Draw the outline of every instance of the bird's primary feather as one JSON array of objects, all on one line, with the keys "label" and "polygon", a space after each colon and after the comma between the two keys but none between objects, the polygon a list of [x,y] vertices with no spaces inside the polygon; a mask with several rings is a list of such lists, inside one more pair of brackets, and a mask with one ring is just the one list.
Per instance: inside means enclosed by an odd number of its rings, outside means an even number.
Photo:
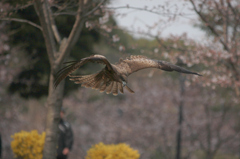
[{"label": "bird's primary feather", "polygon": [[[124,93],[123,87],[125,87],[129,92],[134,93],[134,91],[127,86],[127,77],[131,74],[142,69],[149,68],[157,68],[166,71],[176,71],[181,73],[192,74],[202,76],[195,72],[190,71],[179,66],[163,61],[150,59],[144,56],[139,55],[137,56],[131,56],[125,59],[126,60],[120,59],[117,64],[110,64],[108,60],[104,56],[100,55],[94,55],[89,57],[84,58],[79,61],[74,61],[66,62],[66,66],[59,70],[55,77],[54,87],[55,87],[64,79],[69,76],[71,81],[73,81],[77,84],[81,84],[81,86],[86,87],[90,87],[94,89],[98,90],[103,93],[104,91],[108,94],[112,93],[114,95],[118,95],[118,90],[120,93]],[[71,75],[74,71],[89,62],[94,63],[104,64],[106,66],[99,72],[94,74],[88,75],[74,75],[76,76]]]}]

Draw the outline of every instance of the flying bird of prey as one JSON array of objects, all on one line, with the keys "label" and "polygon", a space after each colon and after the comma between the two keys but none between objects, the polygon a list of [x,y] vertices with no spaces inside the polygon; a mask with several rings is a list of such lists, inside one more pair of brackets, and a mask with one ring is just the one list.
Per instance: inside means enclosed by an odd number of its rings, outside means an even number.
[{"label": "flying bird of prey", "polygon": [[[126,88],[129,92],[134,93],[134,91],[127,86],[127,79],[129,75],[139,70],[147,68],[157,68],[166,71],[175,71],[188,74],[194,74],[200,76],[202,76],[196,72],[192,72],[188,70],[168,62],[157,60],[150,59],[144,56],[139,55],[137,56],[132,55],[124,60],[121,58],[117,64],[111,64],[104,56],[100,55],[95,55],[88,57],[84,58],[79,61],[66,62],[67,66],[64,67],[56,73],[54,85],[56,87],[64,79],[69,76],[71,81],[73,81],[77,84],[81,84],[81,86],[86,87],[90,87],[99,91],[102,92],[106,91],[107,94],[111,93],[114,95],[118,95],[118,91],[124,94],[123,88]],[[105,67],[99,72],[94,74],[86,75],[71,75],[73,72],[88,62],[97,63],[105,65]]]}]

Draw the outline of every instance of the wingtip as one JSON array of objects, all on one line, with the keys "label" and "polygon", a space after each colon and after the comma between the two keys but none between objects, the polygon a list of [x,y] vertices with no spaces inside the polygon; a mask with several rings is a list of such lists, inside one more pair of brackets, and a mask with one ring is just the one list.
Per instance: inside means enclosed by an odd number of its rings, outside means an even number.
[{"label": "wingtip", "polygon": [[200,73],[195,73],[195,75],[202,76],[204,75],[198,74]]}]

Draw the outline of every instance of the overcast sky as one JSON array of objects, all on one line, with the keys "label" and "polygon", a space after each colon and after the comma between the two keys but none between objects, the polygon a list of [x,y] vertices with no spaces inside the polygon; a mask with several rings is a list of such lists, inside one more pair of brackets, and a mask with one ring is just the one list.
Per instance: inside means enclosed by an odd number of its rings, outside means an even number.
[{"label": "overcast sky", "polygon": [[[160,32],[162,37],[166,37],[171,34],[176,35],[180,35],[187,32],[188,37],[192,38],[200,42],[204,37],[204,33],[199,29],[193,27],[193,23],[197,20],[197,15],[190,9],[191,5],[185,1],[181,0],[111,0],[110,7],[119,8],[117,7],[128,6],[132,7],[143,8],[147,7],[147,9],[158,8],[153,11],[156,11],[165,13],[167,12],[157,6],[163,6],[169,9],[173,14],[177,8],[177,13],[182,13],[186,16],[179,16],[173,21],[169,22],[169,18],[171,14],[164,14],[158,15],[147,11],[143,11],[132,9],[127,8],[115,9],[115,17],[119,25],[131,31],[137,32],[137,31],[141,30],[146,32],[150,30],[151,34],[155,36]],[[159,24],[154,27],[150,29],[146,26],[152,26],[155,24]],[[125,14],[125,16],[119,16],[119,12],[120,15]]]}]

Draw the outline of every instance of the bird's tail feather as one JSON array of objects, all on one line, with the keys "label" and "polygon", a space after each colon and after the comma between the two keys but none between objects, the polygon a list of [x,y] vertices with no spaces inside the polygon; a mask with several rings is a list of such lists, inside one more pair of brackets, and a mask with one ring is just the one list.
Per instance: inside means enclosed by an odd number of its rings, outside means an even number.
[{"label": "bird's tail feather", "polygon": [[116,95],[114,96],[118,95],[118,84],[115,80],[115,82],[113,82],[113,86],[112,91],[113,95]]},{"label": "bird's tail feather", "polygon": [[123,94],[124,93],[122,84],[118,82],[118,87],[119,91]]},{"label": "bird's tail feather", "polygon": [[134,93],[135,92],[126,85],[125,87],[130,93]]},{"label": "bird's tail feather", "polygon": [[106,88],[106,93],[109,94],[111,93],[113,85],[113,82],[111,82],[110,85],[109,84]]}]

